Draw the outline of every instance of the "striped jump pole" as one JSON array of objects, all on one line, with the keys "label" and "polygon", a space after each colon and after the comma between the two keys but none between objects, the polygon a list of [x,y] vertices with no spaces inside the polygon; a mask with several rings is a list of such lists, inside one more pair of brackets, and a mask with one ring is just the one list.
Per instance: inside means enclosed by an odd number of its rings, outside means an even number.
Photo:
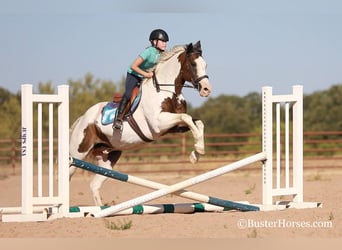
[{"label": "striped jump pole", "polygon": [[[143,214],[152,214],[171,213],[175,213],[186,214],[202,212],[219,212],[232,210],[221,207],[209,204],[203,203],[173,203],[171,204],[151,204],[137,205],[119,212],[115,215],[120,215]],[[85,215],[98,212],[111,207],[112,206],[73,206],[75,207],[70,207],[69,212],[72,213],[83,213]]]},{"label": "striped jump pole", "polygon": [[[117,215],[145,214],[150,214],[173,213],[186,214],[202,212],[220,212],[234,210],[230,208],[226,208],[205,203],[173,203],[169,204],[149,204],[139,205],[123,210],[116,214]],[[69,208],[69,213],[82,213],[82,216],[87,216],[88,214],[98,212],[112,206],[73,206]],[[34,213],[54,214],[59,208],[55,206],[51,207],[43,206],[35,206],[33,210]],[[0,213],[9,214],[16,214],[21,212],[22,208],[20,207],[6,207],[4,208],[0,207]]]},{"label": "striped jump pole", "polygon": [[[251,156],[239,161],[235,162],[205,173],[186,180],[175,184],[170,186],[167,186],[163,188],[147,194],[111,207],[98,212],[91,215],[97,217],[104,217],[112,215],[121,211],[128,208],[138,205],[143,204],[147,202],[161,197],[181,190],[185,188],[208,180],[219,176],[227,173],[234,170],[258,161],[262,161],[266,160],[266,156],[264,152],[262,152],[255,155]],[[260,208],[254,205],[255,211],[261,210]],[[202,202],[208,203],[210,199],[208,199]]]},{"label": "striped jump pole", "polygon": [[[70,158],[70,164],[71,164],[79,168],[87,170],[92,172],[98,174],[121,181],[126,182],[137,185],[154,189],[166,189],[170,186],[156,182],[133,176],[129,175],[113,170],[104,168],[91,163],[87,162],[74,158]],[[243,211],[258,211],[259,207],[247,204],[240,203],[226,200],[197,193],[185,190],[176,189],[173,193],[179,196],[202,202],[221,207],[231,210],[232,209]]]}]

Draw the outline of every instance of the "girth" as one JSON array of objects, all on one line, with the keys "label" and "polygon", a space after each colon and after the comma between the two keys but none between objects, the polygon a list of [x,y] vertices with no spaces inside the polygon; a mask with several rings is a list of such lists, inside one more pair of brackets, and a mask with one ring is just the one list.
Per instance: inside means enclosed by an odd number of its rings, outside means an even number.
[{"label": "girth", "polygon": [[144,135],[139,126],[135,120],[133,116],[134,115],[130,115],[126,117],[126,118],[128,122],[131,127],[143,141],[148,142],[153,142],[154,140],[148,138]]}]

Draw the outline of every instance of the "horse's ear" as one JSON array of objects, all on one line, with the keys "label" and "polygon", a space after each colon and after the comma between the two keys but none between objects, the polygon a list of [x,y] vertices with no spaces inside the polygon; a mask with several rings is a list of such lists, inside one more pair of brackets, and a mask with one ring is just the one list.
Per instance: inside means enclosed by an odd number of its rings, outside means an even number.
[{"label": "horse's ear", "polygon": [[194,46],[195,49],[200,50],[201,50],[201,44],[200,39],[199,42],[198,40]]},{"label": "horse's ear", "polygon": [[197,41],[193,47],[194,51],[198,53],[202,56],[201,42],[199,41]]},{"label": "horse's ear", "polygon": [[189,54],[193,52],[193,44],[191,43],[187,45],[186,49],[186,53]]}]

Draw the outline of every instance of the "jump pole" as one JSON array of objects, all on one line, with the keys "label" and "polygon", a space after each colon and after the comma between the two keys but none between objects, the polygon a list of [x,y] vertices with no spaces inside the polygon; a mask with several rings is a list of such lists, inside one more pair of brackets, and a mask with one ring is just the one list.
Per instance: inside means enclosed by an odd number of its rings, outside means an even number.
[{"label": "jump pole", "polygon": [[[120,211],[114,215],[121,215],[144,214],[153,214],[170,213],[174,213],[187,214],[201,212],[220,212],[232,210],[233,209],[228,209],[221,207],[209,204],[203,203],[174,203],[170,204],[151,204],[137,205],[127,209]],[[74,206],[69,209],[69,213],[82,213],[86,216],[92,213],[98,212],[104,209],[110,208],[112,206]]]},{"label": "jump pole", "polygon": [[[147,204],[139,205],[123,210],[115,214],[118,215],[147,214],[175,213],[186,214],[201,212],[220,212],[234,210],[233,208],[226,208],[205,203],[171,203],[169,204]],[[69,208],[69,214],[82,214],[82,217],[85,217],[92,213],[98,212],[112,206],[73,206]],[[47,215],[50,214],[54,214],[58,209],[57,207],[35,206],[33,212]],[[0,208],[0,213],[7,214],[16,214],[21,213],[22,207],[6,207],[4,208]],[[79,217],[78,215],[74,217]]]},{"label": "jump pole", "polygon": [[227,165],[205,173],[175,184],[155,191],[125,202],[119,204],[103,210],[99,212],[91,214],[94,217],[105,217],[119,212],[123,210],[137,205],[146,203],[147,202],[175,192],[181,190],[185,188],[208,180],[222,175],[234,170],[258,161],[264,161],[266,158],[265,152],[262,152],[257,154]]},{"label": "jump pole", "polygon": [[[121,181],[137,185],[154,189],[164,189],[170,186],[156,182],[133,176],[129,175],[113,170],[104,168],[91,163],[87,162],[74,158],[70,157],[70,164],[79,168],[98,174]],[[225,200],[218,198],[185,190],[176,190],[175,194],[182,197],[202,202],[221,207],[226,208],[230,210],[233,209],[243,211],[258,211],[259,207],[251,205]]]}]

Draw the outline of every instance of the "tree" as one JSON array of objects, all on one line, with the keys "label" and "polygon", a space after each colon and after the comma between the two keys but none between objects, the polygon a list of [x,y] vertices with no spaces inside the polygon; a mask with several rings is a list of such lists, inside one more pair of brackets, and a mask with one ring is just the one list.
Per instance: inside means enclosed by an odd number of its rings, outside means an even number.
[{"label": "tree", "polygon": [[205,124],[207,133],[244,133],[253,130],[254,126],[260,125],[261,121],[261,97],[255,92],[244,97],[221,95],[215,98],[211,98],[200,107],[191,111],[194,117],[200,118]]},{"label": "tree", "polygon": [[304,96],[304,126],[305,130],[312,131],[342,131],[342,85],[336,85],[325,91],[316,92],[310,95]]},{"label": "tree", "polygon": [[0,88],[0,105],[1,105],[9,99],[12,95],[9,91],[1,87]]},{"label": "tree", "polygon": [[0,122],[0,138],[4,138],[19,139],[21,135],[20,130],[21,132],[21,113],[20,96],[11,94],[1,105],[0,114],[1,119]]}]

